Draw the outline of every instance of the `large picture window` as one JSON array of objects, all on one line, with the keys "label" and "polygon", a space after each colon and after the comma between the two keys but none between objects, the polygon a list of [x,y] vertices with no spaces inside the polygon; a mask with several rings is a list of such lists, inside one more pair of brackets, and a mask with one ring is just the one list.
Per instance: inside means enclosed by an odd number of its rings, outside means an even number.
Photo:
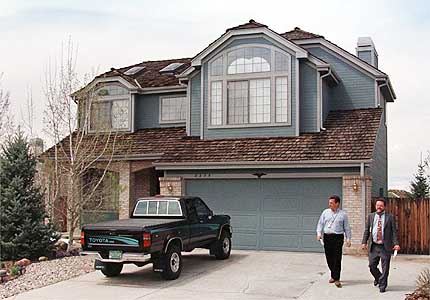
[{"label": "large picture window", "polygon": [[90,105],[90,131],[128,130],[130,127],[130,114],[129,110],[130,104],[130,96],[128,90],[123,86],[111,84],[113,85],[106,85],[96,90]]},{"label": "large picture window", "polygon": [[167,97],[165,98],[161,98],[161,107],[160,122],[185,122],[186,118],[186,97]]},{"label": "large picture window", "polygon": [[227,50],[209,62],[209,126],[245,126],[254,124],[267,125],[290,125],[290,97],[289,82],[291,75],[291,55],[271,46],[239,46]]}]

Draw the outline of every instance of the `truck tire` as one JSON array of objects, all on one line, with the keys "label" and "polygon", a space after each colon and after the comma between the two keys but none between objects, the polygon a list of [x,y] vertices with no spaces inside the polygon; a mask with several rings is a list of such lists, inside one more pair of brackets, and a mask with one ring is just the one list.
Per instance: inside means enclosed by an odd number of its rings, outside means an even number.
[{"label": "truck tire", "polygon": [[215,246],[214,253],[215,257],[220,260],[229,258],[231,251],[231,238],[229,234],[224,230],[221,234],[220,239],[215,242]]},{"label": "truck tire", "polygon": [[121,273],[123,266],[123,264],[121,263],[105,263],[105,268],[100,271],[107,277],[112,277],[117,276]]},{"label": "truck tire", "polygon": [[176,245],[171,245],[168,249],[166,253],[163,257],[162,259],[163,263],[163,271],[161,274],[164,279],[169,280],[173,280],[178,278],[181,272],[182,268],[182,259],[180,247]]}]

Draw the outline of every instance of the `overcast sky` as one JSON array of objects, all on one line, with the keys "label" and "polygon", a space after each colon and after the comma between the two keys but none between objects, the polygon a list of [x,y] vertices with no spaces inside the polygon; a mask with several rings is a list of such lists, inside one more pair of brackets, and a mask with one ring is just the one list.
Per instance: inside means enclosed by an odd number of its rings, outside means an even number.
[{"label": "overcast sky", "polygon": [[27,90],[31,90],[35,107],[35,129],[42,138],[44,102],[43,89],[44,74],[48,61],[58,59],[62,43],[70,36],[78,47],[78,70],[80,74],[89,73],[93,70],[106,71],[111,67],[121,67],[147,60],[192,57],[225,32],[227,28],[247,22],[251,18],[280,33],[299,27],[304,30],[319,34],[354,54],[358,36],[371,36],[379,54],[379,68],[390,76],[397,96],[396,102],[388,104],[389,188],[407,188],[420,160],[420,152],[426,153],[430,148],[430,99],[428,89],[430,85],[428,52],[430,48],[430,2],[424,0],[420,1],[328,1],[256,1],[252,0],[240,1],[167,1],[108,1],[57,0],[49,1],[0,0],[0,73],[4,72],[1,87],[11,92],[12,112],[18,121],[26,110]]}]

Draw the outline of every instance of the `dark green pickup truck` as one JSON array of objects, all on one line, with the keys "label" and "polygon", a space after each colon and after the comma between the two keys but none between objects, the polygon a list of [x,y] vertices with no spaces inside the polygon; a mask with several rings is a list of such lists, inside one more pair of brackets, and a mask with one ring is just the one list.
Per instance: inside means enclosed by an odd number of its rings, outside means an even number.
[{"label": "dark green pickup truck", "polygon": [[94,267],[99,270],[107,277],[120,275],[124,263],[132,263],[140,267],[152,262],[154,272],[160,272],[164,278],[170,280],[178,278],[182,269],[182,251],[191,251],[195,248],[205,248],[218,259],[225,259],[230,257],[232,229],[230,225],[230,217],[226,215],[215,215],[199,197],[170,197],[157,196],[138,199],[130,219],[126,219],[86,225],[82,229],[81,233],[82,255],[98,255]]}]

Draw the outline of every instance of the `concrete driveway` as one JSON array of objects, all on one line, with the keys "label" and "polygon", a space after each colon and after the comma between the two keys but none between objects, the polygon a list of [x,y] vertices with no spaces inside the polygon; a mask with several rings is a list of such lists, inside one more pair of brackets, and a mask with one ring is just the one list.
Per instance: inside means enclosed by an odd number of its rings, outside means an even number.
[{"label": "concrete driveway", "polygon": [[230,260],[218,261],[211,257],[203,250],[198,250],[184,255],[184,267],[180,278],[174,281],[163,281],[158,274],[152,272],[152,266],[140,268],[128,264],[120,276],[115,278],[106,278],[99,272],[95,272],[49,286],[18,295],[10,299],[25,300],[48,300],[59,299],[72,300],[101,299],[105,300],[196,299],[313,299],[346,299],[351,300],[358,299],[404,299],[406,293],[413,291],[416,277],[425,264],[429,265],[429,259],[424,257],[413,259],[398,256],[392,263],[387,292],[380,295],[378,288],[374,287],[367,266],[367,257],[344,256],[342,274],[343,288],[339,289],[328,283],[329,275],[323,254],[257,251],[233,251]]}]

